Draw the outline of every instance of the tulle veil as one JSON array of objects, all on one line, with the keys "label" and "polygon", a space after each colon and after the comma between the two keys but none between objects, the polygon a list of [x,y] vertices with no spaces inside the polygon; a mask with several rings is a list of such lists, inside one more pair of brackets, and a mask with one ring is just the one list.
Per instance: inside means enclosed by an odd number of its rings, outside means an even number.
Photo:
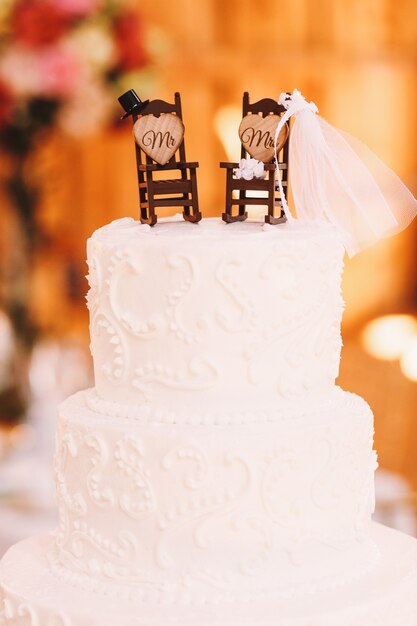
[{"label": "tulle veil", "polygon": [[388,167],[362,142],[349,134],[334,127],[318,115],[318,110],[314,102],[307,102],[297,89],[291,94],[281,93],[279,101],[286,109],[275,132],[275,147],[281,129],[290,117],[294,118],[290,135],[289,160],[291,186],[297,218],[292,216],[284,195],[279,174],[278,183],[284,211],[288,220],[324,220],[333,224],[338,230],[350,257],[380,239],[398,233],[410,224],[417,213],[417,200],[394,172]]}]

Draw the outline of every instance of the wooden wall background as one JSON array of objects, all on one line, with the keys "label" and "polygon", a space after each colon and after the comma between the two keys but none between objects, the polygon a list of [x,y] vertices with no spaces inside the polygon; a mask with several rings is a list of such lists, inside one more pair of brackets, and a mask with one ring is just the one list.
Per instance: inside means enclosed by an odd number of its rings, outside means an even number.
[{"label": "wooden wall background", "polygon": [[[199,190],[204,215],[220,215],[224,199],[224,173],[216,164],[226,156],[214,126],[215,116],[222,107],[229,105],[240,106],[243,91],[248,89],[253,97],[278,96],[281,91],[297,88],[318,104],[321,114],[333,124],[358,136],[398,173],[413,190],[417,190],[417,4],[411,0],[230,0],[178,0],[174,2],[141,0],[138,6],[153,28],[157,27],[166,36],[166,52],[158,58],[156,70],[158,81],[155,95],[169,100],[177,89],[182,93],[188,157],[200,161]],[[130,128],[67,145],[65,170],[69,173],[63,184],[67,188],[66,199],[59,203],[62,214],[70,217],[70,227],[75,210],[78,216],[74,234],[78,256],[83,256],[85,238],[92,230],[110,219],[125,215],[137,215],[137,195]],[[348,302],[347,319],[354,320],[369,313],[370,309],[390,308],[409,292],[411,277],[409,269],[416,256],[410,244],[416,240],[415,227],[402,236],[385,242],[349,263],[344,291]]]},{"label": "wooden wall background", "polygon": [[[164,34],[166,51],[158,57],[156,67],[157,85],[153,94],[143,93],[140,85],[132,85],[143,98],[152,97],[171,99],[176,89],[182,93],[188,159],[200,161],[199,188],[201,206],[205,215],[220,215],[224,199],[224,173],[217,164],[227,156],[213,125],[216,115],[223,106],[241,106],[242,91],[248,90],[254,99],[267,96],[277,97],[281,91],[298,88],[318,105],[321,113],[328,121],[360,137],[417,192],[417,2],[411,0],[175,0],[140,0],[136,4],[152,28]],[[59,270],[59,258],[71,259],[81,277],[85,272],[85,240],[90,233],[102,224],[121,216],[138,216],[133,144],[129,123],[122,128],[80,140],[56,137],[39,161],[52,175],[53,182],[40,218],[57,243],[52,254],[40,258],[35,269],[34,292],[38,318],[49,328],[70,331],[76,324],[86,334],[87,316],[84,307],[76,303],[69,315],[61,315],[65,296],[65,276]],[[417,487],[417,407],[416,384],[406,382],[398,371],[368,359],[361,351],[355,334],[362,321],[382,312],[416,309],[417,226],[413,226],[400,236],[381,243],[347,263],[344,290],[347,307],[344,322],[345,347],[341,381],[346,388],[355,389],[371,401],[376,416],[377,442],[383,465],[405,474]]]}]

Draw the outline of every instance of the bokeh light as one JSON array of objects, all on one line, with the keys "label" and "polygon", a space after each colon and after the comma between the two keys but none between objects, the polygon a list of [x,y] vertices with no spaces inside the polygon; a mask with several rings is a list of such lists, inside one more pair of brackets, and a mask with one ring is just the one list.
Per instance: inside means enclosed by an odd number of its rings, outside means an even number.
[{"label": "bokeh light", "polygon": [[414,316],[405,314],[399,315],[387,315],[379,317],[373,320],[366,325],[362,333],[362,341],[367,352],[376,358],[389,361],[399,359],[406,348],[411,338],[415,335],[417,336],[417,320]]},{"label": "bokeh light", "polygon": [[401,369],[404,375],[411,380],[417,382],[417,335],[412,337],[401,356],[400,363]]}]

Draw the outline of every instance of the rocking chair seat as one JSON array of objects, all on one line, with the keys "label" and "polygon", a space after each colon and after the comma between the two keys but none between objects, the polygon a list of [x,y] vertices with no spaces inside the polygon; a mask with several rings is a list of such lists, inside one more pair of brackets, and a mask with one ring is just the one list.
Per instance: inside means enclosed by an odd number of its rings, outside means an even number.
[{"label": "rocking chair seat", "polygon": [[151,185],[154,193],[158,193],[158,188],[160,193],[169,193],[169,194],[182,192],[180,193],[191,191],[191,180],[175,179],[165,179],[163,180],[154,180],[150,183],[140,183],[138,188],[145,188]]}]

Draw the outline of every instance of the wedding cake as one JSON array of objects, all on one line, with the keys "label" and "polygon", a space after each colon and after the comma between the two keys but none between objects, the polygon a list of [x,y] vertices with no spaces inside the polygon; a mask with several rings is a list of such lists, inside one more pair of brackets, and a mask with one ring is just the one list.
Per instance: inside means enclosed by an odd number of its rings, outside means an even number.
[{"label": "wedding cake", "polygon": [[161,219],[154,228],[123,218],[96,231],[88,242],[90,328],[96,387],[73,395],[59,407],[55,475],[60,524],[54,535],[26,540],[9,549],[0,566],[1,625],[14,626],[256,626],[417,626],[417,541],[372,522],[376,457],[373,447],[373,416],[367,404],[360,398],[336,387],[341,347],[340,327],[343,305],[340,287],[344,250],[336,229],[330,224],[298,221],[275,226],[252,222],[226,224],[218,219],[203,219],[199,224]]}]

